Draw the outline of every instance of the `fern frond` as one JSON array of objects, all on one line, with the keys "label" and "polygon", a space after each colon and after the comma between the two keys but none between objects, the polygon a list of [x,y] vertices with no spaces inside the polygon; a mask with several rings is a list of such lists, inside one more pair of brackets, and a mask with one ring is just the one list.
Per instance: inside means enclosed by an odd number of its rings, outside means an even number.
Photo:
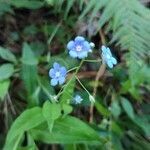
[{"label": "fern frond", "polygon": [[[128,63],[129,69],[129,71],[131,70],[129,73],[133,74],[132,69],[130,69],[131,68],[135,66],[129,64],[139,65],[145,58],[145,56],[150,56],[150,43],[149,45],[150,37],[150,11],[139,2],[140,1],[134,0],[93,0],[86,4],[87,5],[80,17],[80,19],[81,19],[87,15],[88,13],[92,14],[90,19],[92,22],[97,13],[101,12],[101,16],[98,21],[98,30],[107,24],[107,32],[112,31],[113,31],[113,35],[111,42],[116,42],[118,46],[119,45],[120,45],[122,50],[124,49],[129,50],[130,55],[129,56],[131,57],[127,57],[127,61],[133,63]],[[138,69],[140,68],[138,67],[134,67]],[[136,74],[140,70],[137,70]]]}]

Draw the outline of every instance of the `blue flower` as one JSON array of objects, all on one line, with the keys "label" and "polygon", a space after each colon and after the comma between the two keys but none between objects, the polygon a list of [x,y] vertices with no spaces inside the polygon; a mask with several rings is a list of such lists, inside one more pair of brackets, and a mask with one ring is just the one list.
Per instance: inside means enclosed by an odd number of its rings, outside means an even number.
[{"label": "blue flower", "polygon": [[101,47],[102,51],[102,58],[103,62],[107,64],[109,68],[113,68],[114,67],[112,66],[117,64],[117,60],[113,57],[111,52],[109,48],[104,46]]},{"label": "blue flower", "polygon": [[85,38],[81,36],[77,36],[73,42],[73,40],[69,42],[68,41],[67,48],[69,52],[69,55],[74,58],[77,58],[82,59],[88,56],[88,52],[89,52],[93,51],[91,49],[92,47],[89,42],[85,40]]},{"label": "blue flower", "polygon": [[75,105],[76,104],[80,104],[83,100],[80,95],[76,95],[73,100],[74,100]]},{"label": "blue flower", "polygon": [[52,67],[49,71],[49,75],[51,78],[51,84],[52,86],[56,86],[57,84],[62,85],[65,81],[65,77],[66,79],[67,72],[66,68],[62,66],[56,62],[53,64],[53,69]]}]

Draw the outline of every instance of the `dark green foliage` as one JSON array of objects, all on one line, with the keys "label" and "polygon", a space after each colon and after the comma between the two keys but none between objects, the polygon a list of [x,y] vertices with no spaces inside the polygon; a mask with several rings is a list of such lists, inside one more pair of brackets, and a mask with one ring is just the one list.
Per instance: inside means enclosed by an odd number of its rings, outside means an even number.
[{"label": "dark green foliage", "polygon": [[[0,119],[2,126],[0,126],[0,149],[9,150],[18,150],[25,149],[29,150],[44,149],[84,150],[148,150],[150,146],[149,142],[150,130],[149,101],[150,97],[150,70],[149,66],[150,58],[150,16],[149,3],[145,7],[139,0],[7,0],[0,0],[0,100]],[[69,56],[66,48],[67,42],[74,38],[77,34],[82,35],[96,44],[95,49],[89,55],[86,61],[84,61],[79,71],[77,68],[81,60],[74,59]],[[117,58],[118,64],[111,70],[107,68],[104,74],[99,81],[95,81],[95,77],[101,64],[101,61],[92,63],[87,61],[100,59],[100,52],[98,47],[105,43],[112,51],[113,55]],[[72,69],[68,74],[65,84],[61,86],[51,87],[48,72],[54,62],[58,62],[69,70]],[[95,99],[93,115],[93,123],[87,122],[91,118],[89,94],[92,95],[95,85],[98,85]],[[83,99],[82,103],[77,105],[73,104],[73,97],[78,93]],[[74,74],[76,69],[79,73]],[[77,82],[78,78],[82,82]],[[78,76],[77,79],[74,75]]]}]

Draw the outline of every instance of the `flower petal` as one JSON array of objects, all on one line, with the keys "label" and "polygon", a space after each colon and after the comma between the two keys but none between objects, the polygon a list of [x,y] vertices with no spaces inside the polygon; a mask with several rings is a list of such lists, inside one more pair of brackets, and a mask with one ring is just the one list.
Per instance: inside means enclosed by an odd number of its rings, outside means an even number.
[{"label": "flower petal", "polygon": [[55,70],[53,68],[49,70],[49,75],[51,78],[55,78]]},{"label": "flower petal", "polygon": [[83,50],[90,51],[91,50],[91,46],[90,46],[89,42],[85,41],[83,44]]},{"label": "flower petal", "polygon": [[111,57],[112,55],[112,54],[110,50],[111,49],[107,47],[107,55],[108,53]]},{"label": "flower petal", "polygon": [[65,81],[65,77],[59,77],[59,79],[58,80],[60,85],[64,83]]},{"label": "flower petal", "polygon": [[81,36],[77,36],[75,39],[76,42],[81,42],[85,40],[84,37]]},{"label": "flower petal", "polygon": [[56,71],[60,69],[60,65],[56,62],[53,64],[54,70],[56,70]]},{"label": "flower petal", "polygon": [[107,48],[103,45],[102,45],[101,49],[103,53],[106,53],[107,52]]},{"label": "flower petal", "polygon": [[118,64],[117,63],[117,60],[113,57],[112,56],[111,60],[114,65]]},{"label": "flower petal", "polygon": [[70,41],[67,45],[67,49],[70,50],[72,50],[73,49],[75,45],[74,41]]},{"label": "flower petal", "polygon": [[76,58],[77,56],[77,52],[75,51],[71,51],[73,50],[69,51],[69,53],[71,57]]},{"label": "flower petal", "polygon": [[80,101],[84,101],[83,100],[80,95],[76,95],[74,98],[75,105],[76,104],[80,104],[82,102]]},{"label": "flower petal", "polygon": [[107,61],[107,64],[109,68],[113,68],[113,63],[111,61]]},{"label": "flower petal", "polygon": [[58,80],[56,79],[51,79],[51,84],[52,86],[56,86],[58,82]]},{"label": "flower petal", "polygon": [[67,72],[66,68],[65,67],[61,67],[60,70],[62,76],[66,76]]},{"label": "flower petal", "polygon": [[88,52],[87,51],[83,51],[79,53],[78,54],[78,58],[82,59],[83,58],[87,57],[88,56]]}]

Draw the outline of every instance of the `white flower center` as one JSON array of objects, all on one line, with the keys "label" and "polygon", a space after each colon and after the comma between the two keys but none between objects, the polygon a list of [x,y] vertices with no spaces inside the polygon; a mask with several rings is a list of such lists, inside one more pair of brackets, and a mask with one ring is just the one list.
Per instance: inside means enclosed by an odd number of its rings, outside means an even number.
[{"label": "white flower center", "polygon": [[76,47],[76,51],[81,51],[82,49],[83,48],[79,45],[77,46]]},{"label": "white flower center", "polygon": [[55,76],[56,74],[56,77],[58,77],[60,76],[60,72],[56,72]]}]

